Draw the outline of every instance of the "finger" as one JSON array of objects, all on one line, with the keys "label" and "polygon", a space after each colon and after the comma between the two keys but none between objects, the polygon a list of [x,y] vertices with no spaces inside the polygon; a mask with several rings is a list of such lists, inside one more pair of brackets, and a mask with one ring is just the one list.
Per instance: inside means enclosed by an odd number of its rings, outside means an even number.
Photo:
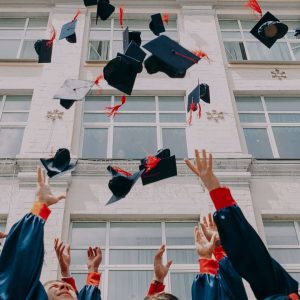
[{"label": "finger", "polygon": [[195,226],[194,229],[194,233],[195,243],[199,242],[199,230],[198,226]]},{"label": "finger", "polygon": [[208,160],[208,170],[212,171],[212,155],[210,152]]},{"label": "finger", "polygon": [[101,247],[96,247],[96,255],[102,257],[102,252],[100,248]]},{"label": "finger", "polygon": [[66,251],[69,257],[71,255],[70,250],[70,246],[68,243],[66,246]]},{"label": "finger", "polygon": [[89,257],[93,256],[93,254],[92,247],[89,247],[88,250],[88,255]]},{"label": "finger", "polygon": [[203,219],[203,223],[207,228],[208,225],[206,217],[204,215]]},{"label": "finger", "polygon": [[195,150],[196,164],[198,171],[199,172],[203,171],[201,170],[203,169],[201,160],[199,152],[196,148]]},{"label": "finger", "polygon": [[207,241],[207,240],[202,229],[202,228],[201,226],[198,230],[199,232],[199,236],[201,240],[206,241]]},{"label": "finger", "polygon": [[172,260],[168,261],[166,265],[167,269],[169,269],[170,268],[172,264]]},{"label": "finger", "polygon": [[214,223],[211,213],[208,214],[209,226],[213,227],[214,225]]},{"label": "finger", "polygon": [[42,170],[40,166],[37,166],[37,173],[36,171],[37,177],[37,181],[38,185],[42,185],[43,183],[43,181]]},{"label": "finger", "polygon": [[204,148],[202,151],[202,157],[203,157],[202,161],[202,165],[204,169],[207,169],[207,158],[206,151]]},{"label": "finger", "polygon": [[57,198],[57,201],[59,201],[63,199],[66,199],[66,195],[62,195],[64,194],[61,195],[55,198]]},{"label": "finger", "polygon": [[188,160],[185,160],[185,164],[187,165],[190,170],[198,176],[199,176],[199,172],[195,166]]},{"label": "finger", "polygon": [[58,242],[58,238],[55,238],[54,241],[54,249],[56,250]]},{"label": "finger", "polygon": [[207,236],[208,233],[207,228],[203,223],[200,223],[201,228],[205,236]]}]

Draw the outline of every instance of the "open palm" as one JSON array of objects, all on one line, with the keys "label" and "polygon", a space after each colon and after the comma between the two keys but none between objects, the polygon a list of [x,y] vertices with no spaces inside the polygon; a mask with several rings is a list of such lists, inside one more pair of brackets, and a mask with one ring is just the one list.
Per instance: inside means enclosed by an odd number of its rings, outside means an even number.
[{"label": "open palm", "polygon": [[220,240],[218,230],[216,224],[215,224],[211,214],[210,212],[208,215],[208,218],[204,217],[203,216],[203,220],[200,224],[203,232],[208,241],[212,241],[211,240],[214,234],[216,234],[216,247],[220,242]]},{"label": "open palm", "polygon": [[214,233],[210,241],[209,242],[202,231],[202,229],[197,226],[195,226],[194,233],[195,240],[196,250],[200,258],[202,258],[211,259],[213,252],[215,248],[216,234]]}]

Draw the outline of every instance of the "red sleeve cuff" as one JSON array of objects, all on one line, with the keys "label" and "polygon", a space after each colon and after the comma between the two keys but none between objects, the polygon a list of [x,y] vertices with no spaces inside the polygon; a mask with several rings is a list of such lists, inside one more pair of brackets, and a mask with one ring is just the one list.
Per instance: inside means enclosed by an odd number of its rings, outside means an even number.
[{"label": "red sleeve cuff", "polygon": [[93,285],[97,287],[99,286],[100,282],[101,274],[96,272],[91,272],[89,273],[88,273],[86,281],[87,286],[88,285]]},{"label": "red sleeve cuff", "polygon": [[73,277],[65,277],[61,278],[61,280],[69,284],[73,287],[76,292],[77,290],[77,289],[75,281]]},{"label": "red sleeve cuff", "polygon": [[216,210],[220,210],[223,208],[235,205],[236,204],[237,204],[233,198],[229,189],[227,188],[219,188],[212,190],[210,193],[211,198],[216,209]]},{"label": "red sleeve cuff", "polygon": [[48,206],[44,203],[38,202],[34,202],[31,212],[33,214],[40,217],[41,218],[45,221],[47,221],[48,218],[51,212],[51,211]]},{"label": "red sleeve cuff", "polygon": [[299,300],[299,296],[295,293],[293,293],[289,295],[289,298],[292,300]]},{"label": "red sleeve cuff", "polygon": [[223,245],[220,245],[216,247],[215,248],[213,253],[217,261],[219,261],[225,257],[227,256],[227,255],[222,246]]},{"label": "red sleeve cuff", "polygon": [[218,271],[218,265],[219,267],[218,261],[211,259],[199,259],[200,271],[200,273],[205,273],[207,274],[216,275]]},{"label": "red sleeve cuff", "polygon": [[165,287],[166,286],[162,283],[158,282],[151,282],[148,292],[148,295],[146,296],[151,296],[164,291]]}]

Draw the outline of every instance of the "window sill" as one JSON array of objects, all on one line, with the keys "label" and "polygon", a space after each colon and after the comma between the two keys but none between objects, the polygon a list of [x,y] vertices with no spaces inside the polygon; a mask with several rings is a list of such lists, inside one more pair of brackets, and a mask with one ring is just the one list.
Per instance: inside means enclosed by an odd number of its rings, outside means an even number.
[{"label": "window sill", "polygon": [[300,65],[300,61],[266,61],[248,60],[229,60],[228,62],[228,66],[231,67],[231,66],[235,67],[247,65],[254,66],[258,65],[263,66],[270,66],[274,67],[274,65],[287,66],[296,66]]},{"label": "window sill", "polygon": [[105,66],[109,61],[110,60],[98,61],[90,60],[86,60],[85,62],[85,66]]},{"label": "window sill", "polygon": [[16,65],[20,66],[20,64],[33,65],[38,66],[36,65],[40,65],[37,59],[0,59],[0,64],[1,66],[6,65]]}]

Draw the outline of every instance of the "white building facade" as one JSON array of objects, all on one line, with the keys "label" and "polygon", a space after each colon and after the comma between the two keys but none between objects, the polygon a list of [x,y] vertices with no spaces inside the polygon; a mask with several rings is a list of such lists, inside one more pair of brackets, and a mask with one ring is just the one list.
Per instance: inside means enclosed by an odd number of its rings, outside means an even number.
[{"label": "white building facade", "polygon": [[[117,9],[108,21],[95,23],[96,6],[86,8],[81,0],[0,0],[0,230],[7,230],[30,209],[35,196],[35,170],[40,158],[50,158],[58,148],[68,148],[74,158],[79,159],[74,173],[49,181],[56,193],[66,192],[67,199],[54,207],[45,227],[45,260],[42,277],[43,281],[60,277],[53,247],[54,238],[59,237],[72,245],[72,272],[80,287],[84,281],[86,248],[90,245],[100,245],[103,251],[101,290],[103,300],[128,299],[142,299],[152,278],[152,262],[155,251],[163,243],[167,245],[165,260],[173,258],[173,265],[166,282],[166,289],[182,299],[190,299],[190,289],[193,278],[199,269],[193,243],[193,228],[200,218],[213,209],[208,193],[184,165],[183,157],[193,158],[195,148],[206,149],[214,154],[214,168],[223,185],[228,185],[249,221],[258,231],[272,253],[296,279],[300,279],[300,123],[300,41],[294,37],[295,28],[300,26],[300,2],[295,0],[280,1],[270,0],[260,1],[263,12],[270,11],[289,26],[289,33],[269,51],[248,33],[258,19],[250,10],[244,7],[245,1],[209,0],[111,1]],[[170,20],[165,33],[190,50],[202,50],[208,54],[210,61],[204,59],[188,70],[184,79],[171,79],[161,72],[151,76],[144,71],[138,75],[133,92],[114,120],[105,115],[105,107],[119,103],[122,94],[102,80],[99,87],[94,86],[84,101],[75,103],[69,110],[64,109],[53,96],[66,78],[95,80],[109,60],[122,50],[122,29],[119,24],[119,6],[124,7],[124,26],[141,31],[143,43],[155,38],[148,28],[151,13],[169,13]],[[124,200],[105,207],[111,193],[107,186],[110,176],[105,168],[111,163],[131,172],[138,170],[139,160],[161,148],[169,148],[177,157],[178,176],[143,187],[140,180]],[[81,12],[76,26],[77,44],[71,44],[64,40],[54,40],[51,64],[38,64],[33,45],[37,39],[49,39],[52,24],[59,34],[62,25],[72,20],[78,8]],[[198,84],[198,80],[210,86],[211,104],[201,103],[202,115],[200,119],[194,115],[191,127],[187,123],[187,95]],[[249,300],[254,298],[249,290]]]}]

